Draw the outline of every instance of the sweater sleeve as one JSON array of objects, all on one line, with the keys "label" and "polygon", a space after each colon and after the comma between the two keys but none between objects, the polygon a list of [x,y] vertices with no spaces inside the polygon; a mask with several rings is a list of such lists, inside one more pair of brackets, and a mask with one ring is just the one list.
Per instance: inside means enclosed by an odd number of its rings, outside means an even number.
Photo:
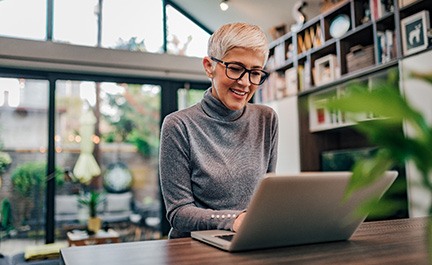
[{"label": "sweater sleeve", "polygon": [[[195,230],[203,230],[216,229],[231,230],[235,219],[241,211],[231,210],[217,210],[200,208],[196,206],[191,185],[190,148],[188,133],[182,120],[173,115],[169,115],[164,120],[161,131],[160,156],[160,178],[163,197],[167,211],[167,218],[177,235],[178,236]],[[171,234],[172,237],[176,237],[176,235]],[[187,236],[187,234],[182,235]]]}]

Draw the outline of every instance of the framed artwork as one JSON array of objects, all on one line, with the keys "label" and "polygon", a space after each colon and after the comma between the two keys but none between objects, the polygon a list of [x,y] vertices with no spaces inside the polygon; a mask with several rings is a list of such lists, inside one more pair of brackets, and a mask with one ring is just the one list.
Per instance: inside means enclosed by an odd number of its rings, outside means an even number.
[{"label": "framed artwork", "polygon": [[336,62],[337,64],[336,56],[332,54],[330,54],[325,56],[318,59],[316,59],[314,64],[316,73],[315,76],[315,85],[322,85],[331,81],[335,80],[336,76]]},{"label": "framed artwork", "polygon": [[401,20],[402,41],[403,47],[403,51],[404,55],[412,54],[427,48],[429,43],[427,33],[429,26],[429,12],[426,10],[420,12],[405,18]]}]

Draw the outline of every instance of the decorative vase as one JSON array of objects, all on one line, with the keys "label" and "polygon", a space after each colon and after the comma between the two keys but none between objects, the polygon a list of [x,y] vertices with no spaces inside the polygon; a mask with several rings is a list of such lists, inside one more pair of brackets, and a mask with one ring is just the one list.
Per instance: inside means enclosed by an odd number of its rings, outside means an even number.
[{"label": "decorative vase", "polygon": [[87,222],[87,228],[88,230],[93,232],[96,233],[101,229],[102,222],[101,218],[97,217],[89,217],[88,221]]}]

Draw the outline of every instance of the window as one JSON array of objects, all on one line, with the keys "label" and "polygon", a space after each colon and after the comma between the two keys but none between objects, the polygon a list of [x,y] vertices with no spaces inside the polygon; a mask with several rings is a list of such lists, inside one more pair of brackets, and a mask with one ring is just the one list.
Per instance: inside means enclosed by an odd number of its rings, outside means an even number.
[{"label": "window", "polygon": [[76,0],[72,1],[68,0],[54,0],[54,21],[53,40],[60,42],[80,45],[93,46],[97,46],[98,12],[97,14],[98,0]]},{"label": "window", "polygon": [[153,52],[162,52],[163,37],[162,12],[162,4],[160,0],[148,0],[144,1],[140,0],[111,0],[103,2],[102,13],[102,47]]},{"label": "window", "polygon": [[207,32],[200,28],[184,16],[171,6],[167,6],[167,15],[168,43],[167,47],[168,49],[168,53],[190,56],[203,57],[207,55],[207,43],[210,36]]},{"label": "window", "polygon": [[[134,51],[142,51],[154,53],[162,53],[164,41],[163,19],[162,15],[163,1],[159,0],[101,0],[53,0],[52,40],[58,42],[76,45],[93,46]],[[46,30],[51,23],[47,24],[47,4],[51,1],[41,0],[0,0],[0,36],[15,37],[31,39],[46,40]],[[202,57],[206,55],[207,41],[210,35],[171,6],[167,4],[167,52],[180,55]]]},{"label": "window", "polygon": [[[87,110],[93,111],[98,120],[91,141],[94,145],[94,154],[102,173],[94,180],[104,182],[105,177],[117,164],[125,164],[133,179],[131,189],[136,207],[135,212],[148,214],[156,231],[159,227],[157,221],[161,213],[157,176],[160,118],[176,108],[175,91],[184,83],[179,81],[133,78],[128,76],[125,83],[117,73],[106,72],[101,76],[94,76],[80,71],[86,65],[77,65],[77,71],[70,76],[65,72],[52,72],[46,68],[34,68],[23,64],[22,68],[10,69],[6,66],[0,68],[0,202],[6,199],[12,203],[13,223],[5,233],[4,226],[0,228],[0,236],[3,253],[23,251],[25,246],[43,244],[50,229],[45,230],[45,218],[46,208],[45,191],[46,179],[55,176],[46,176],[48,156],[55,159],[56,169],[56,196],[75,194],[82,188],[82,184],[71,181],[63,174],[65,170],[73,171],[81,151],[80,119]],[[145,45],[145,51],[160,52],[163,45],[162,22],[162,0],[132,1],[105,0],[102,7],[103,19],[101,45],[106,48],[115,48],[137,50]],[[53,41],[72,44],[63,46],[65,53],[69,53],[73,45],[97,46],[98,29],[98,0],[79,0],[75,1],[53,0],[53,36]],[[0,0],[0,36],[15,37],[42,40],[46,39],[47,4],[47,0]],[[73,219],[71,229],[83,229],[85,214],[80,207],[78,215],[73,218],[56,216],[55,242],[60,242],[65,239],[65,225]],[[169,95],[164,108],[160,107],[162,87],[155,84],[163,84],[165,94]],[[20,181],[27,174],[17,174],[18,171],[35,172],[36,176]],[[70,211],[64,204],[56,203],[55,214],[61,213],[59,209]],[[191,49],[196,39],[194,34],[185,55],[194,54]],[[208,87],[208,83],[195,82],[190,86],[195,88]],[[55,93],[55,104],[50,105],[50,87]],[[127,241],[141,239],[134,237],[121,239]],[[105,74],[111,82],[102,82]],[[55,120],[55,128],[49,126],[51,120]],[[13,244],[14,240],[20,240],[18,247]],[[196,101],[188,98],[188,106]],[[47,153],[54,146],[55,154]],[[18,45],[28,42],[18,40]],[[54,139],[49,137],[54,132]],[[54,105],[56,109],[48,109]],[[102,183],[104,187],[110,184]]]},{"label": "window", "polygon": [[7,199],[11,204],[10,210],[12,218],[1,230],[1,237],[4,237],[4,233],[11,235],[18,235],[24,237],[35,236],[42,240],[44,227],[45,200],[48,121],[48,81],[17,78],[0,78],[0,155],[9,157],[9,163],[5,167],[4,160],[0,164],[0,178],[1,182],[0,189],[0,202]]},{"label": "window", "polygon": [[46,0],[2,0],[0,3],[0,35],[11,37],[25,38],[30,39],[44,40],[46,36]]},{"label": "window", "polygon": [[205,92],[205,90],[196,89],[180,88],[182,89],[178,89],[177,93],[178,103],[178,107],[179,109],[183,109],[191,106],[201,101]]},{"label": "window", "polygon": [[[92,185],[99,186],[102,182],[102,187],[106,195],[124,193],[131,193],[136,209],[124,208],[125,216],[118,212],[113,216],[107,210],[109,201],[99,208],[99,215],[109,227],[116,229],[129,225],[129,217],[131,213],[138,213],[152,207],[159,209],[158,162],[160,112],[160,86],[148,84],[137,84],[59,80],[56,84],[56,103],[57,107],[56,124],[56,150],[60,151],[56,154],[58,166],[71,172],[71,178],[56,189],[56,200],[60,204],[56,206],[56,226],[62,236],[72,225],[85,224],[88,217],[88,208],[77,204],[77,196]],[[82,182],[83,176],[77,175],[77,170],[79,157],[90,150],[85,150],[83,145],[84,141],[94,142],[91,152],[98,148],[94,155],[101,172],[100,176],[95,174],[89,183]],[[90,112],[95,120],[90,124],[93,134],[88,140],[83,132],[88,123],[82,119]],[[87,164],[88,171],[92,171],[93,166]],[[158,211],[152,218],[159,218]],[[71,207],[72,202],[76,204]]]}]

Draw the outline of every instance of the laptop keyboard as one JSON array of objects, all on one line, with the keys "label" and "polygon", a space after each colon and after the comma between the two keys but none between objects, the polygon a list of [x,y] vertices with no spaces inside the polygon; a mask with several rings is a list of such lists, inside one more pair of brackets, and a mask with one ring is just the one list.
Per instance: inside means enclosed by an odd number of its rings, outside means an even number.
[{"label": "laptop keyboard", "polygon": [[231,235],[219,235],[215,237],[220,238],[228,241],[232,241],[232,240],[234,236],[234,234],[229,234]]}]

